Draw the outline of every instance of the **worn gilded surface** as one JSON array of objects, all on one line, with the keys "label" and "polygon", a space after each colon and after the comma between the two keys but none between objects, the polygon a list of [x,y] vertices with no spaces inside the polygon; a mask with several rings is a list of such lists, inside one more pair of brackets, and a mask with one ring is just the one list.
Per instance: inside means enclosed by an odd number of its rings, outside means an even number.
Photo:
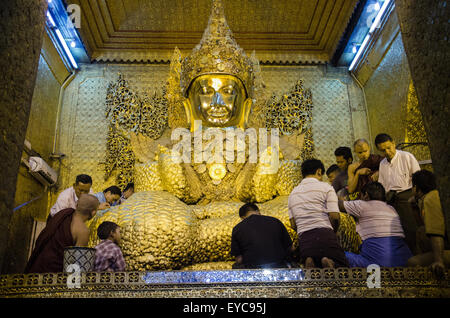
[{"label": "worn gilded surface", "polygon": [[[427,143],[426,135],[421,114],[418,107],[417,95],[412,80],[407,58],[403,44],[397,15],[394,11],[390,16],[380,35],[373,45],[372,49],[361,63],[356,75],[363,85],[366,96],[369,122],[373,138],[380,133],[387,133],[392,136],[397,144],[404,143]],[[427,145],[413,145],[403,149],[414,154],[419,161],[432,159]]]}]

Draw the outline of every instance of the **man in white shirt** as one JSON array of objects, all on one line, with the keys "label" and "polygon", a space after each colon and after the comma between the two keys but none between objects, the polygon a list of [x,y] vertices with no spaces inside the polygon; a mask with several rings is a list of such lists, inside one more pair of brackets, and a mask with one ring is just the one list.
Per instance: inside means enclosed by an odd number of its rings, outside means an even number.
[{"label": "man in white shirt", "polygon": [[338,228],[339,218],[338,198],[334,189],[331,185],[322,181],[322,177],[325,172],[324,165],[320,160],[314,159],[310,159],[303,162],[301,169],[302,170],[303,180],[291,193],[288,200],[289,216],[292,228],[297,231],[299,238],[299,250],[301,261],[308,268],[316,267],[319,263],[323,267],[333,268],[334,267],[347,267],[348,263],[343,250],[339,244],[335,232]]},{"label": "man in white shirt", "polygon": [[94,194],[91,188],[92,184],[92,179],[89,175],[81,174],[76,177],[76,180],[72,187],[66,189],[60,193],[56,201],[56,202],[50,210],[49,218],[54,216],[55,214],[64,209],[71,208],[76,209],[76,205],[79,197],[83,194]]},{"label": "man in white shirt", "polygon": [[376,148],[386,157],[380,162],[378,182],[385,186],[387,202],[392,205],[399,214],[405,234],[405,239],[414,256],[417,252],[416,245],[416,239],[417,223],[415,213],[408,201],[413,196],[412,189],[412,174],[420,170],[419,164],[414,156],[410,153],[405,151],[397,150],[394,141],[389,135],[383,133],[376,136],[375,141]]}]

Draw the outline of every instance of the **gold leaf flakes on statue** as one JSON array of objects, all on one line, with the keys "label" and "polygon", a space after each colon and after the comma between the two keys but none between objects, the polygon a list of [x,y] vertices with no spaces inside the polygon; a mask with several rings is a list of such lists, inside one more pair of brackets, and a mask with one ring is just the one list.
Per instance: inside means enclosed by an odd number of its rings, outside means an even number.
[{"label": "gold leaf flakes on statue", "polygon": [[97,243],[96,232],[98,225],[107,220],[113,220],[121,227],[122,239],[121,248],[124,255],[128,271],[133,270],[177,269],[191,264],[195,226],[195,219],[190,211],[189,207],[167,192],[161,191],[137,192],[120,206],[112,207],[104,215],[94,217],[90,225],[91,235],[89,246],[93,246]]},{"label": "gold leaf flakes on statue", "polygon": [[135,188],[135,192],[148,191],[163,190],[163,188],[161,180],[158,169],[158,162],[147,162],[142,164],[138,163],[135,164],[134,180]]},{"label": "gold leaf flakes on statue", "polygon": [[356,231],[356,225],[355,221],[352,216],[345,213],[340,213],[340,219],[339,226],[338,230],[336,234],[338,239],[341,246],[345,251],[349,251],[355,253],[359,253],[359,246],[363,243],[359,235]]},{"label": "gold leaf flakes on statue", "polygon": [[276,183],[275,188],[278,194],[282,196],[288,196],[296,186],[300,183],[302,179],[301,174],[301,162],[298,160],[284,160],[280,162],[280,167],[278,173],[278,178]]},{"label": "gold leaf flakes on statue", "polygon": [[213,262],[201,263],[192,265],[182,268],[183,271],[195,271],[214,270],[231,270],[233,265],[234,261],[230,261],[226,262],[225,261],[223,262]]}]

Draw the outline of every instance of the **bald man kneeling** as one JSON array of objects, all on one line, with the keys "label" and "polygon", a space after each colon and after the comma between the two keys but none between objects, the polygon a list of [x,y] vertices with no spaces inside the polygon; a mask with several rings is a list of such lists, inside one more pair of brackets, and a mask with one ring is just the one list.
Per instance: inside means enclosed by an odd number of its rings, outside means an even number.
[{"label": "bald man kneeling", "polygon": [[34,273],[63,272],[63,266],[64,248],[72,246],[78,246],[82,247],[87,246],[90,232],[85,222],[93,218],[96,213],[100,203],[94,195],[87,194],[83,194],[78,198],[76,209],[70,208],[62,210],[49,220],[46,226],[40,234],[36,242],[36,246],[32,253],[25,269],[25,273]]}]

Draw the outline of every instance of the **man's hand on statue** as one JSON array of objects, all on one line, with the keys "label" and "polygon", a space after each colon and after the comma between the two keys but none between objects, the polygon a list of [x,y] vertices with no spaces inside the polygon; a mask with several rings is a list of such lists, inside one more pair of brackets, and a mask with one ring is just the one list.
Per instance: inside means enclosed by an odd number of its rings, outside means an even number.
[{"label": "man's hand on statue", "polygon": [[443,262],[441,261],[437,261],[431,264],[431,269],[434,274],[435,274],[438,279],[443,279],[445,275],[444,276],[445,270],[445,266]]},{"label": "man's hand on statue", "polygon": [[373,182],[378,181],[379,175],[379,171],[377,171],[373,173],[370,177]]},{"label": "man's hand on statue", "polygon": [[100,210],[106,209],[110,208],[110,204],[107,202],[103,202],[105,203],[101,203],[98,208]]}]

